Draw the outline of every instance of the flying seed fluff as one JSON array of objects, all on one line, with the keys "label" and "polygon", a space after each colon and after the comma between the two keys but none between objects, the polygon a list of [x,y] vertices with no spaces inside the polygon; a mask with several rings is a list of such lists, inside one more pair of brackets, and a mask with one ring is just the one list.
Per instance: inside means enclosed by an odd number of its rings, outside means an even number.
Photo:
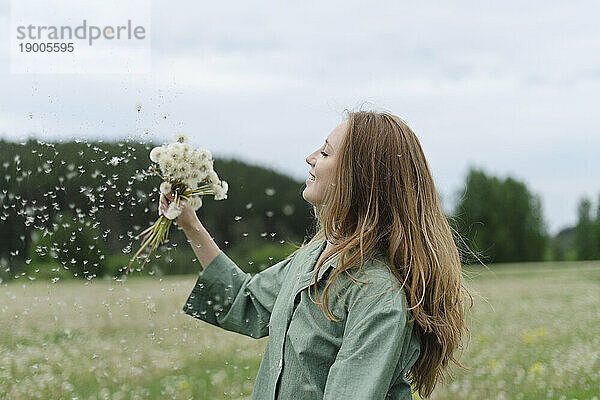
[{"label": "flying seed fluff", "polygon": [[337,275],[344,272],[354,280],[348,272],[352,267],[364,265],[364,261],[377,253],[387,255],[389,266],[399,282],[398,290],[404,289],[412,317],[411,321],[416,321],[420,342],[420,355],[408,374],[408,378],[421,397],[429,397],[438,382],[447,380],[449,361],[466,369],[453,355],[458,348],[463,348],[462,340],[470,335],[464,317],[467,300],[473,305],[473,298],[463,279],[459,253],[452,234],[459,235],[450,226],[443,212],[426,159],[416,135],[399,117],[383,112],[363,111],[347,112],[347,132],[339,148],[334,183],[325,194],[322,206],[314,207],[317,233],[303,247],[325,238],[336,244],[315,267],[313,287],[318,300],[316,277],[325,260],[338,252],[341,263],[327,280],[321,301],[315,301],[329,320],[336,321],[327,306],[328,290]]}]

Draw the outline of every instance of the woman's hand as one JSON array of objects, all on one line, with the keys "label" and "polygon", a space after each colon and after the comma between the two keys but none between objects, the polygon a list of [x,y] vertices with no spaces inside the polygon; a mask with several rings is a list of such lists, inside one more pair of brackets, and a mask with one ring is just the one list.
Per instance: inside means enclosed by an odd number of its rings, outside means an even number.
[{"label": "woman's hand", "polygon": [[[176,218],[174,220],[178,226],[184,229],[193,227],[200,222],[196,214],[194,209],[188,206],[185,199],[179,199],[179,205],[181,208],[181,214]],[[170,202],[174,201],[174,194],[171,190],[167,195],[160,194],[159,202],[158,207],[158,215],[160,216],[166,212]]]},{"label": "woman's hand", "polygon": [[[178,226],[182,228],[198,260],[203,268],[207,267],[221,251],[208,232],[199,220],[193,208],[186,204],[186,200],[180,200],[181,213],[178,217],[174,219]],[[174,194],[172,191],[166,195],[160,194],[158,209],[159,216],[167,211],[168,206],[174,199]]]}]

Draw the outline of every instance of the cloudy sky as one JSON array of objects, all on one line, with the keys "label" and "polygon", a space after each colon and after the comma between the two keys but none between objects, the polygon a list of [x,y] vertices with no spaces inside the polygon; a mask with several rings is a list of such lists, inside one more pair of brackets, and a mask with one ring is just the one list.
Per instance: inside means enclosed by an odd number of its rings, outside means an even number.
[{"label": "cloudy sky", "polygon": [[[545,219],[551,234],[576,222],[577,202],[586,195],[596,206],[600,192],[600,52],[599,3],[595,1],[420,2],[366,1],[241,2],[236,6],[229,2],[182,1],[174,2],[153,0],[151,7],[151,72],[143,74],[11,74],[9,28],[0,37],[0,137],[18,141],[33,137],[50,140],[133,138],[142,141],[168,142],[177,131],[187,133],[193,144],[210,149],[215,156],[234,157],[282,171],[303,181],[308,173],[305,157],[322,144],[327,135],[342,120],[344,109],[372,109],[389,111],[403,118],[419,137],[447,212],[451,210],[470,165],[502,178],[510,176],[525,182],[531,191],[541,197]],[[10,3],[3,0],[0,4],[0,27],[10,26]]]}]

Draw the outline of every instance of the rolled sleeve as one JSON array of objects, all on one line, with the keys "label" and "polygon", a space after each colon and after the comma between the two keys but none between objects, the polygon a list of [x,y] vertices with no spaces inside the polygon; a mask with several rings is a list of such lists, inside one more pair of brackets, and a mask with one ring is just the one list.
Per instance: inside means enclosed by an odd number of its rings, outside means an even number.
[{"label": "rolled sleeve", "polygon": [[376,400],[385,398],[395,379],[394,375],[402,356],[402,349],[407,327],[407,312],[400,298],[401,294],[397,290],[386,292],[378,296],[363,296],[349,305],[347,319],[342,344],[334,362],[329,371],[324,392],[324,399],[337,399],[344,398]]},{"label": "rolled sleeve", "polygon": [[268,335],[268,326],[273,306],[279,292],[291,258],[286,259],[253,276],[242,271],[222,250],[198,276],[196,283],[183,308],[184,313],[219,327],[255,338],[263,337]]}]

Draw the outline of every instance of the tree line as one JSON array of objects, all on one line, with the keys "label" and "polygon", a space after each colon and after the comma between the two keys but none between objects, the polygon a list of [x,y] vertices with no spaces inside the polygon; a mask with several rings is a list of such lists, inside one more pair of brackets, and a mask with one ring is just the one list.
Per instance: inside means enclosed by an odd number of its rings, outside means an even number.
[{"label": "tree line", "polygon": [[[51,142],[30,139],[22,143],[0,141],[0,279],[60,279],[74,276],[84,278],[120,276],[141,243],[134,238],[156,219],[160,179],[150,171],[149,153],[156,143],[87,141]],[[566,229],[553,238],[549,236],[545,227],[540,198],[531,193],[523,183],[511,178],[503,180],[486,175],[482,170],[470,169],[453,214],[446,216],[457,235],[456,239],[465,263],[474,262],[473,253],[489,263],[501,262],[600,259],[600,212],[592,216],[590,200],[583,200],[579,208],[579,223],[574,227]],[[315,232],[312,208],[302,197],[303,183],[272,170],[233,159],[215,158],[214,167],[220,178],[229,182],[228,199],[219,202],[206,197],[197,215],[223,250],[247,272],[257,272],[282,259]],[[152,254],[152,260],[142,272],[152,274],[196,273],[200,268],[184,235],[173,225],[168,242]]]}]

